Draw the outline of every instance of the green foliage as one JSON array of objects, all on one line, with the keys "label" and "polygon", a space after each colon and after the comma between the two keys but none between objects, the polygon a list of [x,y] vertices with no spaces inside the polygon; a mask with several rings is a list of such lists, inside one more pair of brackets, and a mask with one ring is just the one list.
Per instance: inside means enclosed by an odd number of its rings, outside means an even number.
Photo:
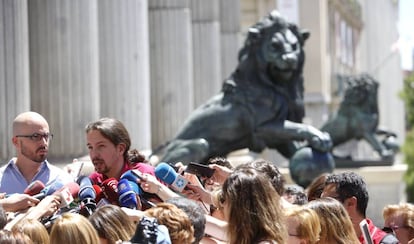
[{"label": "green foliage", "polygon": [[406,187],[407,201],[410,202],[414,202],[414,75],[411,75],[404,80],[404,89],[400,95],[403,100],[405,104],[406,112],[407,127],[409,128],[402,151],[404,155],[404,160],[408,167],[405,176]]}]

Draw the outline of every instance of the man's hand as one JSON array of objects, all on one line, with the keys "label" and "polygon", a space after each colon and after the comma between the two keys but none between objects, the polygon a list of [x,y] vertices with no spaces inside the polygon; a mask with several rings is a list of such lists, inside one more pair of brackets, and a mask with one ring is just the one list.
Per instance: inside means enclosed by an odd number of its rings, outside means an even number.
[{"label": "man's hand", "polygon": [[232,170],[224,166],[222,166],[215,164],[210,164],[209,167],[213,169],[215,169],[215,171],[211,178],[208,179],[208,180],[217,182],[218,183],[221,185],[223,184],[228,177],[232,172]]},{"label": "man's hand", "polygon": [[37,205],[39,202],[39,200],[29,195],[25,194],[13,194],[8,197],[3,199],[0,199],[0,204],[3,208],[6,211],[10,212],[14,212],[27,209],[28,208]]}]

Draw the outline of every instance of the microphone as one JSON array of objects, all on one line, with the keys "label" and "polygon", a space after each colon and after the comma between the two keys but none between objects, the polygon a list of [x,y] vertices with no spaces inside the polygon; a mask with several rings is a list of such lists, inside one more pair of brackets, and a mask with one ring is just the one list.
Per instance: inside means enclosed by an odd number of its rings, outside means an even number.
[{"label": "microphone", "polygon": [[40,180],[36,180],[28,185],[28,187],[24,190],[24,194],[29,194],[27,195],[33,196],[40,193],[45,187],[45,185]]},{"label": "microphone", "polygon": [[101,187],[97,185],[94,185],[92,186],[96,194],[95,201],[98,202],[103,198],[105,197],[104,195]]},{"label": "microphone", "polygon": [[89,177],[85,176],[81,176],[77,179],[77,183],[78,183],[80,187],[78,195],[81,202],[81,206],[80,212],[83,216],[87,217],[89,216],[95,211],[96,207],[96,193]]},{"label": "microphone", "polygon": [[[120,179],[128,179],[126,180],[131,181],[137,183],[137,179],[141,179],[141,175],[142,173],[140,171],[136,170],[129,170],[127,171],[121,175]],[[139,172],[136,172],[137,171]]]},{"label": "microphone", "polygon": [[102,186],[101,186],[103,194],[105,197],[111,204],[118,205],[118,181],[114,178],[109,178],[102,182]]},{"label": "microphone", "polygon": [[182,192],[185,187],[188,183],[188,180],[182,176],[176,173],[176,172],[173,167],[172,167],[168,164],[164,162],[160,162],[155,169],[155,176],[161,180],[169,185],[173,189],[179,192]]},{"label": "microphone", "polygon": [[46,197],[46,196],[51,195],[59,189],[63,187],[63,184],[61,182],[57,181],[56,181],[45,187],[37,194],[36,194],[32,196],[40,200],[41,200]]},{"label": "microphone", "polygon": [[137,209],[138,205],[137,194],[139,195],[143,194],[141,190],[135,182],[127,180],[128,179],[121,179],[118,183],[119,202],[121,207],[125,207],[133,209]]},{"label": "microphone", "polygon": [[56,191],[56,192],[52,194],[55,195],[59,196],[61,202],[59,208],[61,208],[68,207],[74,200],[74,199],[78,197],[79,190],[80,188],[78,184],[74,182],[70,182],[66,184],[62,187],[62,188]]}]

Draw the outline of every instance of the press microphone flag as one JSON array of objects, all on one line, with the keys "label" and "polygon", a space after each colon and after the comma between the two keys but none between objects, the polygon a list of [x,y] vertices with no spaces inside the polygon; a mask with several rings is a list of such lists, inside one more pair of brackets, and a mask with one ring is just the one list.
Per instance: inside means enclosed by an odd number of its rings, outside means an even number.
[{"label": "press microphone flag", "polygon": [[169,185],[173,189],[179,192],[182,192],[185,187],[188,183],[188,180],[184,177],[176,173],[176,172],[173,167],[172,167],[168,164],[164,162],[160,162],[155,169],[155,176]]}]

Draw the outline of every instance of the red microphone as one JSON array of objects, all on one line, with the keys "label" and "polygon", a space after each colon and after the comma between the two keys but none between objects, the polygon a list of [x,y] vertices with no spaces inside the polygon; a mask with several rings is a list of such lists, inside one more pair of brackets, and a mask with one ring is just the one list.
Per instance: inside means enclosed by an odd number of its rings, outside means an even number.
[{"label": "red microphone", "polygon": [[95,190],[96,194],[95,201],[98,202],[103,198],[105,198],[105,196],[104,195],[101,187],[97,185],[93,185],[93,189]]},{"label": "red microphone", "polygon": [[70,182],[66,184],[61,188],[52,194],[59,196],[61,203],[59,207],[61,208],[66,207],[71,203],[72,203],[74,199],[78,197],[79,190],[80,188],[78,184],[74,182]]},{"label": "red microphone", "polygon": [[114,178],[110,178],[102,182],[102,186],[101,186],[103,194],[105,197],[111,204],[118,205],[118,187],[117,189],[118,182],[119,181]]},{"label": "red microphone", "polygon": [[24,190],[24,194],[29,194],[27,195],[33,196],[40,193],[45,187],[45,186],[40,180],[36,180],[28,185],[28,187]]}]

